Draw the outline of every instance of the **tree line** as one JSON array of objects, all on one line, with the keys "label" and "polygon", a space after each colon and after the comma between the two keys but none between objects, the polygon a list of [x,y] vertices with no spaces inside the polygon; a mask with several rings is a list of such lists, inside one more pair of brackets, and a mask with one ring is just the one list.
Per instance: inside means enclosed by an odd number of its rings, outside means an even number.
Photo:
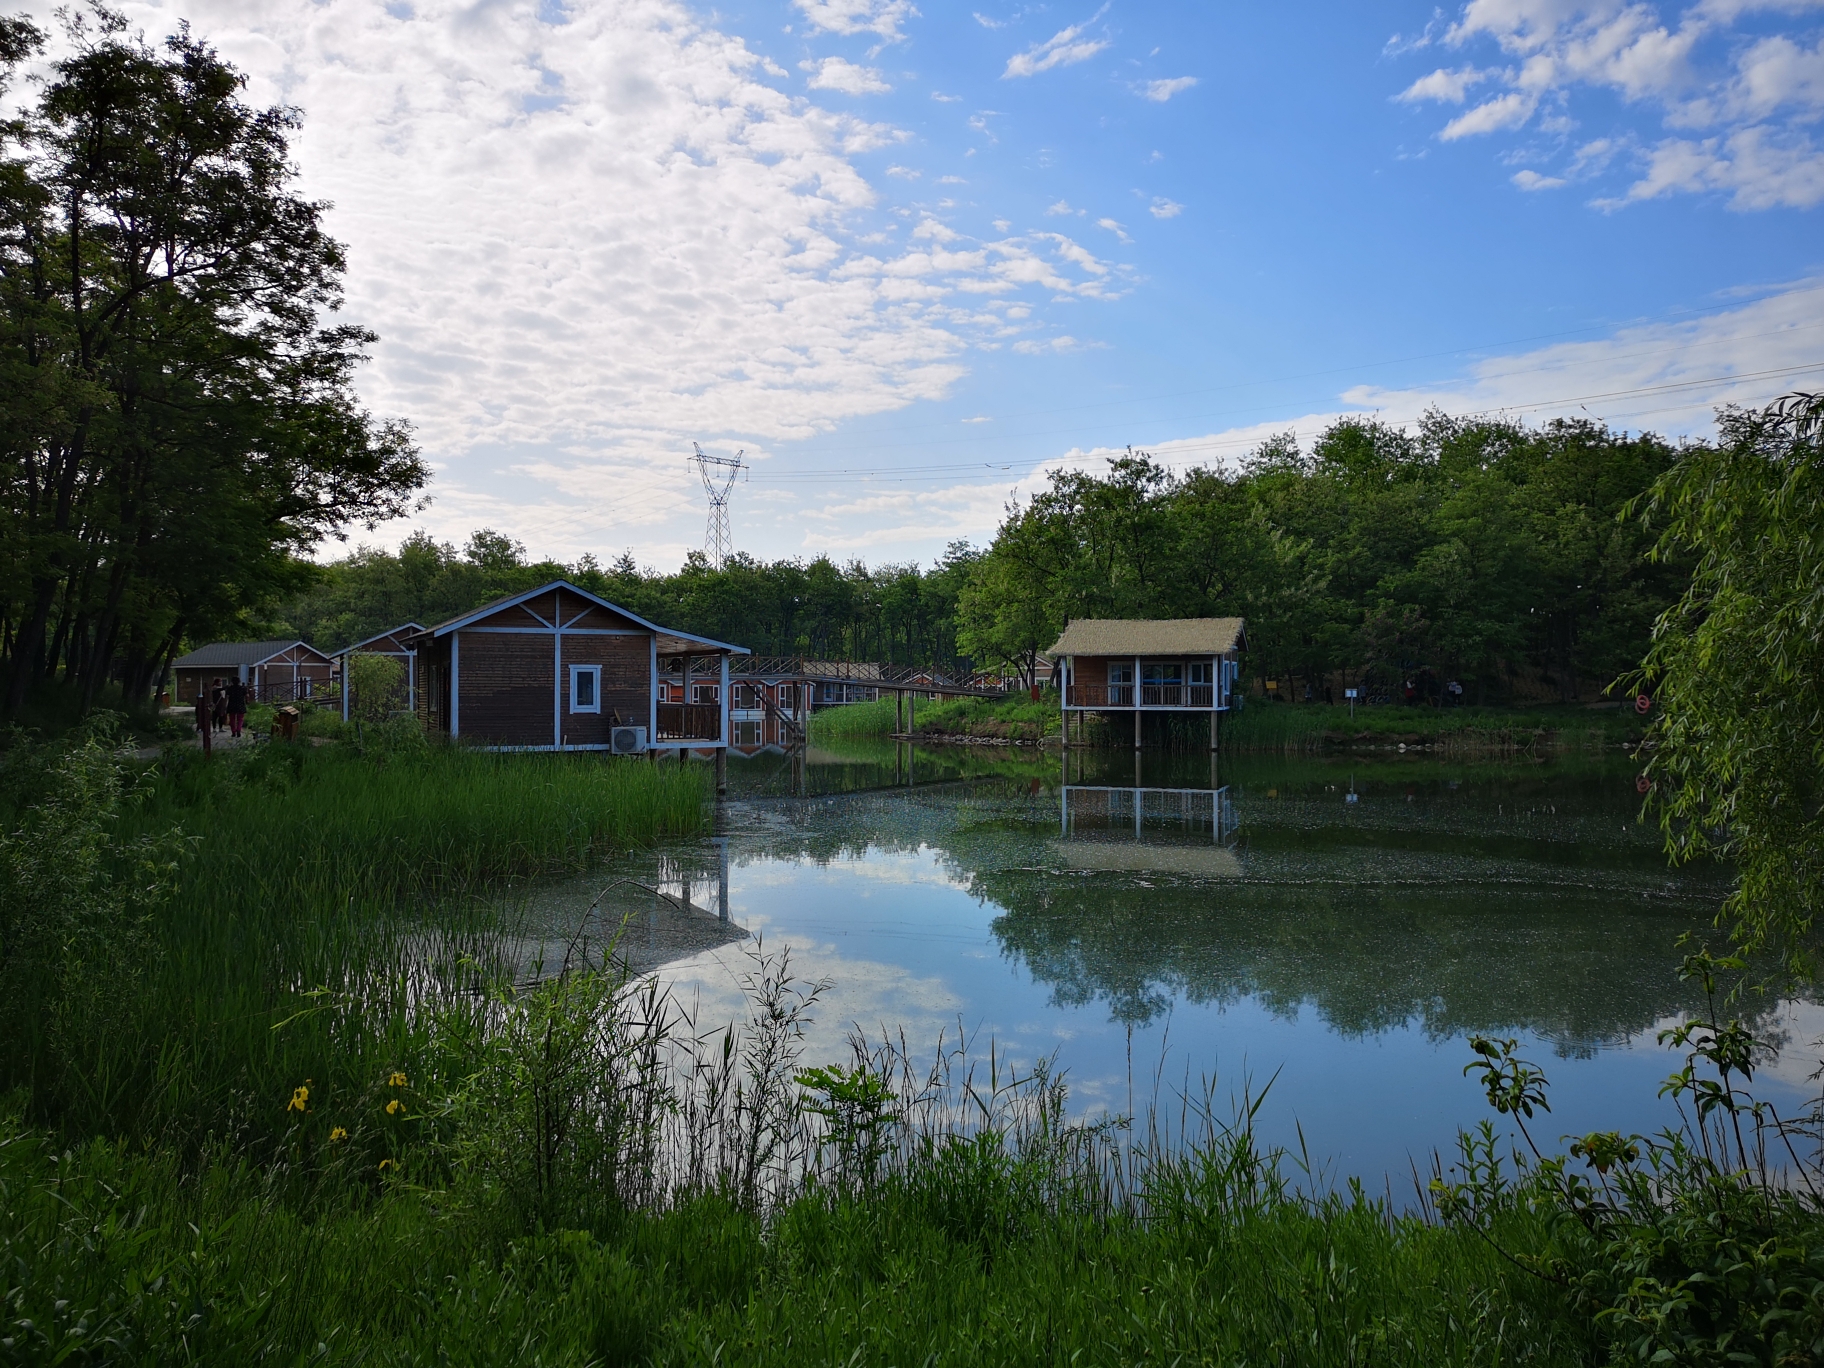
[{"label": "tree line", "polygon": [[[185,29],[157,45],[127,34],[125,19],[100,7],[65,19],[64,41],[31,99],[0,128],[0,687],[8,714],[48,687],[72,695],[82,710],[115,687],[129,700],[148,698],[183,644],[224,635],[312,579],[309,552],[353,522],[372,526],[403,513],[428,476],[405,425],[377,420],[357,403],[351,379],[374,335],[333,318],[342,300],[343,249],[321,226],[325,206],[297,195],[288,144],[299,123],[293,110],[253,108],[241,98],[244,77]],[[0,17],[0,101],[21,65],[45,51],[47,36],[26,19]]]},{"label": "tree line", "polygon": [[321,568],[316,585],[276,607],[270,629],[296,633],[328,649],[355,642],[409,620],[431,625],[485,603],[562,577],[649,620],[747,647],[756,653],[956,667],[967,660],[957,640],[959,596],[980,553],[959,542],[935,566],[838,564],[831,559],[765,561],[739,554],[719,566],[694,551],[676,573],[641,568],[629,552],[605,566],[587,554],[574,564],[530,558],[522,542],[484,527],[460,547],[416,532],[394,551],[366,548]]},{"label": "tree line", "polygon": [[1655,617],[1681,593],[1686,575],[1678,558],[1652,558],[1653,532],[1625,512],[1682,453],[1654,435],[1627,436],[1588,420],[1556,420],[1534,429],[1511,421],[1453,418],[1433,411],[1414,430],[1350,417],[1333,424],[1306,451],[1291,434],[1267,440],[1232,471],[1194,469],[1178,475],[1144,453],[1129,452],[1100,474],[1066,470],[1008,516],[959,597],[959,636],[969,649],[1028,667],[1070,619],[1082,617],[1244,616],[1252,672],[1317,685],[1340,672],[1352,681],[1393,683],[1416,672],[1459,678],[1472,698],[1489,701],[1511,696],[1517,677],[1567,698],[1608,682],[1642,658]]},{"label": "tree line", "polygon": [[1628,436],[1591,421],[1555,421],[1540,427],[1431,414],[1410,431],[1368,419],[1342,419],[1304,451],[1291,435],[1267,440],[1235,469],[1174,472],[1145,453],[1127,453],[1101,472],[1057,471],[1039,494],[1013,507],[987,549],[957,542],[931,567],[735,557],[719,567],[694,552],[676,573],[639,568],[630,553],[612,563],[533,561],[513,539],[483,528],[462,549],[418,533],[394,552],[366,549],[323,568],[316,586],[282,606],[280,621],[323,646],[347,644],[407,620],[433,622],[561,575],[650,619],[769,653],[875,660],[949,668],[1010,668],[1030,674],[1068,621],[1081,617],[1245,616],[1252,671],[1293,681],[1392,681],[1415,673],[1460,679],[1472,700],[1507,698],[1523,676],[1530,690],[1570,697],[1604,686],[1643,657],[1655,618],[1681,594],[1688,575],[1679,557],[1653,557],[1654,531],[1626,510],[1679,459],[1682,450],[1652,435]]}]

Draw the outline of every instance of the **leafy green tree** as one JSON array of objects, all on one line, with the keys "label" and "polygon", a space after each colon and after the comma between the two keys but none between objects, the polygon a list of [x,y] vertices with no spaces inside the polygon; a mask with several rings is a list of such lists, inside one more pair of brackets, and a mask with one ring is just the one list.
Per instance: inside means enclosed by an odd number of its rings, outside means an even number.
[{"label": "leafy green tree", "polygon": [[[157,48],[126,34],[124,18],[98,8],[93,19],[68,19],[68,54],[53,62],[35,103],[1,133],[8,153],[0,187],[0,400],[7,463],[1,488],[0,619],[7,708],[16,710],[35,686],[55,679],[75,689],[85,708],[108,680],[144,698],[187,636],[209,633],[309,578],[301,554],[353,521],[370,525],[403,512],[428,475],[402,424],[377,422],[357,404],[351,380],[374,336],[325,319],[341,305],[342,249],[321,228],[322,206],[294,194],[288,146],[296,114],[245,105],[240,74],[184,29]],[[40,47],[43,36],[22,21],[6,21],[0,59],[8,70]]]},{"label": "leafy green tree", "polygon": [[1643,500],[1644,520],[1660,531],[1655,553],[1663,559],[1692,558],[1690,583],[1676,604],[1660,616],[1638,682],[1657,702],[1648,772],[1670,851],[1681,861],[1710,855],[1733,862],[1740,880],[1724,911],[1742,948],[1779,954],[1793,972],[1815,975],[1817,919],[1824,893],[1824,394],[1798,394],[1760,411],[1725,411],[1717,445],[1689,448]]}]

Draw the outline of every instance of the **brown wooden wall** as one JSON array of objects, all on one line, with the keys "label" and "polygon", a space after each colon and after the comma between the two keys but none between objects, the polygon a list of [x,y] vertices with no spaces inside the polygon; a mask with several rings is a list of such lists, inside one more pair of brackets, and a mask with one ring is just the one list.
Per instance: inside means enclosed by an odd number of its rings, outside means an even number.
[{"label": "brown wooden wall", "polygon": [[[554,692],[560,712],[562,743],[569,745],[607,745],[616,717],[623,724],[650,726],[650,637],[564,634],[560,662],[549,633],[495,633],[461,630],[456,675],[461,693],[458,723],[462,737],[494,746],[552,746]],[[600,713],[570,712],[570,665],[602,665]],[[434,685],[426,691],[434,697],[448,692]]]},{"label": "brown wooden wall", "polygon": [[459,630],[456,669],[457,686],[461,693],[458,718],[461,737],[480,743],[515,746],[550,746],[553,741],[552,712],[552,638],[545,634],[495,634]]}]

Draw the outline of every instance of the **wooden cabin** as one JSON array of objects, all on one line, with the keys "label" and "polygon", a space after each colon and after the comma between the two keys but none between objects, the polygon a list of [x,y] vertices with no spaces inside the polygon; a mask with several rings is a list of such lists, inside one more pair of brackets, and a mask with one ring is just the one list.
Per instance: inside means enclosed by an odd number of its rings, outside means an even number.
[{"label": "wooden cabin", "polygon": [[560,580],[496,601],[404,638],[417,657],[418,712],[428,732],[439,732],[496,750],[599,751],[615,749],[615,729],[638,729],[641,750],[724,749],[728,746],[729,657],[748,654],[745,648],[658,626],[569,582]]},{"label": "wooden cabin", "polygon": [[1049,652],[1060,687],[1065,743],[1070,745],[1072,717],[1077,718],[1080,737],[1084,713],[1131,715],[1135,748],[1140,747],[1145,714],[1208,714],[1211,750],[1216,748],[1219,716],[1231,708],[1239,666],[1238,657],[1245,644],[1244,621],[1238,617],[1167,620],[1079,620],[1071,623]]},{"label": "wooden cabin", "polygon": [[176,684],[175,702],[180,705],[194,704],[199,691],[211,688],[215,680],[237,679],[249,685],[251,699],[264,702],[293,702],[307,699],[327,689],[337,673],[333,659],[298,639],[277,639],[259,642],[225,642],[208,644],[174,661]]},{"label": "wooden cabin", "polygon": [[342,714],[344,722],[350,718],[351,696],[349,663],[354,654],[380,654],[398,660],[403,668],[405,680],[405,706],[408,711],[417,712],[417,653],[408,643],[410,639],[426,630],[420,623],[408,622],[345,647],[335,653],[340,677],[344,683],[342,691]]}]

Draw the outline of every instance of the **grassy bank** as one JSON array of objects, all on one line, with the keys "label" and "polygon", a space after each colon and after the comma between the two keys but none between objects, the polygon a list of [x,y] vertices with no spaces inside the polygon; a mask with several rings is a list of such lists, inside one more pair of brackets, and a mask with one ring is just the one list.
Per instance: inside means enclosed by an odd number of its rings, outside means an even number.
[{"label": "grassy bank", "polygon": [[[863,1190],[805,1192],[764,1220],[716,1191],[543,1232],[518,1227],[478,1193],[389,1181],[340,1184],[311,1199],[289,1195],[286,1180],[225,1157],[186,1177],[168,1160],[97,1142],[60,1155],[35,1135],[14,1133],[0,1147],[0,1252],[8,1266],[4,1362],[49,1362],[72,1351],[114,1361],[355,1364],[1127,1364],[1145,1362],[1481,1365],[1583,1363],[1590,1333],[1539,1280],[1515,1268],[1469,1232],[1398,1217],[1358,1196],[1309,1203],[1290,1195],[1234,1144],[1155,1174],[1145,1217],[1078,1192],[1046,1191],[1057,1169],[993,1143],[949,1149]],[[1525,1245],[1541,1235],[1515,1223],[1510,1236]]]},{"label": "grassy bank", "polygon": [[1224,749],[1306,752],[1335,749],[1425,745],[1456,754],[1512,754],[1562,747],[1616,747],[1638,740],[1643,729],[1632,711],[1574,705],[1532,709],[1393,707],[1358,707],[1352,716],[1349,707],[1308,704],[1272,704],[1255,701],[1222,720]]},{"label": "grassy bank", "polygon": [[[915,735],[929,741],[961,740],[1034,742],[1059,732],[1059,715],[1055,696],[1036,701],[1021,695],[1000,699],[961,698],[938,701],[918,699],[912,709]],[[811,739],[817,742],[893,735],[904,718],[892,696],[871,702],[851,704],[814,713],[810,729]]]}]

